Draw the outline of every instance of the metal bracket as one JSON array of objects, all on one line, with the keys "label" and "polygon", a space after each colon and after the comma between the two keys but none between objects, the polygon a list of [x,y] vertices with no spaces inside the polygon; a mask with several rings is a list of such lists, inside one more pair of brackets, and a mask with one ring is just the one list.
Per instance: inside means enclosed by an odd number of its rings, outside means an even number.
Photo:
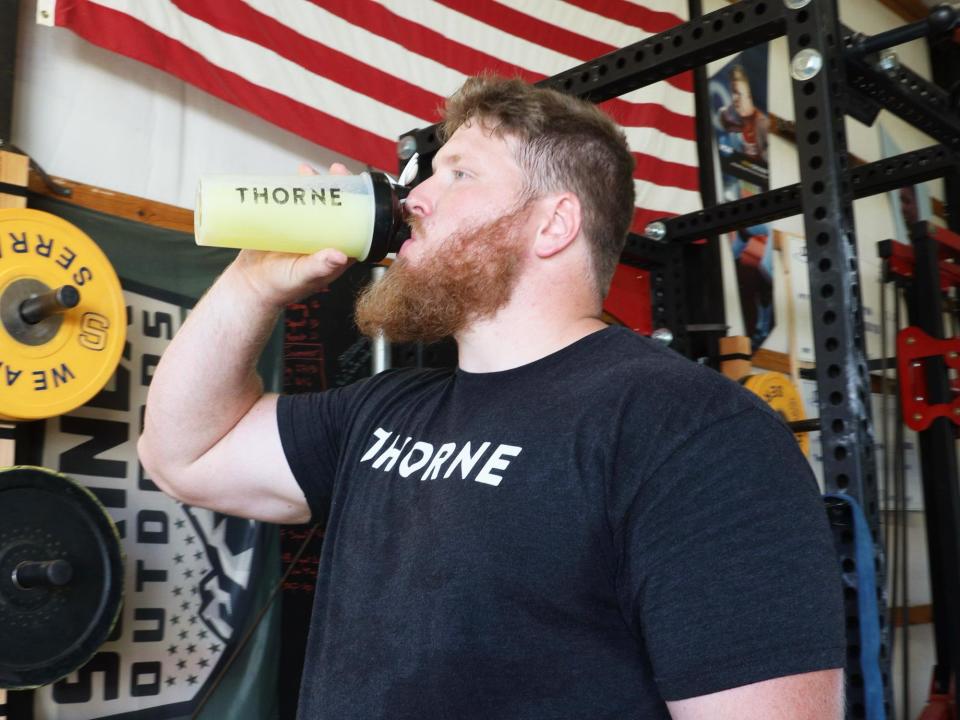
[{"label": "metal bracket", "polygon": [[945,417],[960,427],[960,397],[951,402],[931,404],[926,401],[927,392],[925,360],[935,357],[942,357],[948,367],[960,370],[960,339],[941,340],[930,336],[918,328],[910,326],[900,331],[897,338],[897,355],[901,397],[904,423],[914,431],[926,430],[937,417]]}]

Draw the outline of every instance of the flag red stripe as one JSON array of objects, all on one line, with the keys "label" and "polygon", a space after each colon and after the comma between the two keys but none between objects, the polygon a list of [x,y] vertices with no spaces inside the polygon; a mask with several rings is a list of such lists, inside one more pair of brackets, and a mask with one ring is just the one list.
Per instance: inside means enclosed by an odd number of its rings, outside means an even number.
[{"label": "flag red stripe", "polygon": [[395,142],[371,133],[276,92],[249,82],[236,74],[213,65],[200,54],[128,15],[97,5],[75,0],[60,1],[57,6],[57,23],[68,27],[89,41],[107,49],[146,63],[172,74],[230,103],[253,112],[268,121],[329,149],[375,167],[394,172],[396,167],[396,147]]},{"label": "flag red stripe", "polygon": [[415,53],[431,59],[465,75],[474,75],[487,70],[503,75],[518,75],[528,82],[535,82],[545,76],[518,67],[451,39],[429,28],[406,19],[371,0],[309,0],[314,4],[325,9],[351,23],[401,45]]},{"label": "flag red stripe", "polygon": [[695,191],[699,190],[699,182],[698,167],[673,162],[654,156],[638,152],[633,152],[636,164],[634,175],[637,179],[646,180],[660,186],[674,187],[685,190]]},{"label": "flag red stripe", "polygon": [[[325,9],[351,23],[403,46],[415,53],[428,58],[466,75],[474,75],[486,70],[509,76],[518,75],[528,82],[536,82],[545,76],[511,64],[451,39],[433,30],[403,18],[371,0],[310,0],[316,5]],[[601,104],[621,124],[640,127],[653,127],[673,137],[689,140],[695,140],[695,124],[692,116],[674,112],[657,103],[635,103],[614,99]]]},{"label": "flag red stripe", "polygon": [[669,12],[653,10],[633,3],[626,0],[567,0],[565,1],[590,12],[610,18],[650,33],[659,33],[664,32],[684,22],[682,18]]},{"label": "flag red stripe", "polygon": [[[436,0],[437,2],[465,15],[510,34],[577,59],[585,61],[616,51],[620,48],[593,39],[556,26],[490,0]],[[686,72],[665,80],[679,89],[693,92],[692,73]],[[682,22],[678,18],[673,25]],[[597,12],[606,17],[606,12]]]},{"label": "flag red stripe", "polygon": [[397,76],[356,60],[350,56],[310,39],[244,3],[238,1],[211,3],[207,0],[170,0],[182,11],[222,31],[265,47],[315,74],[420,118],[435,122],[439,119],[437,109],[443,98]]}]

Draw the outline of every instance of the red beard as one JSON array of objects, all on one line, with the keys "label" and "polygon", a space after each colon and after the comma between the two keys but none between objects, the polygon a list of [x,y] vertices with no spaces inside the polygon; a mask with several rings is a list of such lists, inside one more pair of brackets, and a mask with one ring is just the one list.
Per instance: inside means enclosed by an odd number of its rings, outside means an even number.
[{"label": "red beard", "polygon": [[[434,342],[457,333],[475,321],[490,317],[507,304],[516,285],[525,253],[525,249],[518,231],[528,216],[528,205],[519,208],[483,225],[456,233],[443,242],[432,257],[426,256],[413,266],[407,258],[398,258],[379,281],[370,283],[361,293],[355,307],[356,323],[363,334],[372,337],[380,332],[391,342]],[[420,235],[418,218],[413,218],[414,235]]]}]

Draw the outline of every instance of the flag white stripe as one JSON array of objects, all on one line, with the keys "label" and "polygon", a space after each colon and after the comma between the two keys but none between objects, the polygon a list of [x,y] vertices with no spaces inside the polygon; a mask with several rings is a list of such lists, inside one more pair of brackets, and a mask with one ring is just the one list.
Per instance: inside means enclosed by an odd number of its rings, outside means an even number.
[{"label": "flag white stripe", "polygon": [[688,8],[685,0],[626,0],[626,2],[654,11],[670,13],[681,19],[681,22],[685,22],[688,15]]},{"label": "flag white stripe", "polygon": [[627,126],[623,128],[630,148],[635,151],[680,164],[697,166],[697,146],[695,141],[676,138],[666,134],[654,128]]},{"label": "flag white stripe", "polygon": [[291,3],[274,0],[242,0],[249,6],[281,23],[301,35],[351,57],[360,62],[385,71],[425,90],[443,97],[450,96],[466,79],[466,75],[443,64],[410,51],[397,43],[351,23],[316,5],[306,2]]},{"label": "flag white stripe", "polygon": [[634,179],[637,207],[662,210],[664,215],[673,214],[682,214],[702,209],[699,192],[659,185],[647,180]]},{"label": "flag white stripe", "polygon": [[[433,1],[411,2],[407,0],[373,0],[395,14],[440,33],[450,39],[507,62],[545,76],[551,76],[581,64],[583,61],[530,42],[488,25]],[[659,82],[623,96],[624,100],[659,104],[676,113],[691,115],[693,106],[693,96],[691,92],[679,89],[665,82]],[[582,34],[587,34],[588,28],[576,28]]]},{"label": "flag white stripe", "polygon": [[[500,4],[562,29],[570,29],[579,34],[618,48],[638,42],[654,35],[636,27],[583,9],[569,3],[557,0],[547,3],[537,0],[494,0]],[[651,102],[663,105],[674,112],[692,116],[694,109],[692,93],[681,90],[661,81],[657,84],[624,94],[621,99],[628,102],[639,103]]]},{"label": "flag white stripe", "polygon": [[430,121],[409,114],[315,74],[260,45],[223,32],[182,12],[175,6],[164,0],[143,3],[136,0],[94,0],[97,4],[131,16],[170,38],[179,42],[199,53],[209,62],[239,75],[249,82],[264,87],[347,122],[361,129],[392,140],[412,128],[428,125]]}]

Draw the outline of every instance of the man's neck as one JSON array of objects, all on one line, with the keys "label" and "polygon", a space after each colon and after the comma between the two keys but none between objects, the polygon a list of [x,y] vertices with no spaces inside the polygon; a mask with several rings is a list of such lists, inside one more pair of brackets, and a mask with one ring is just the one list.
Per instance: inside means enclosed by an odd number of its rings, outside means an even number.
[{"label": "man's neck", "polygon": [[457,336],[459,367],[467,372],[480,373],[502,371],[528,364],[554,353],[592,333],[604,328],[606,324],[595,315],[588,314],[560,317],[560,313],[552,317],[542,314],[538,317],[525,313],[523,318],[519,313],[501,312],[494,318],[475,323]]}]

